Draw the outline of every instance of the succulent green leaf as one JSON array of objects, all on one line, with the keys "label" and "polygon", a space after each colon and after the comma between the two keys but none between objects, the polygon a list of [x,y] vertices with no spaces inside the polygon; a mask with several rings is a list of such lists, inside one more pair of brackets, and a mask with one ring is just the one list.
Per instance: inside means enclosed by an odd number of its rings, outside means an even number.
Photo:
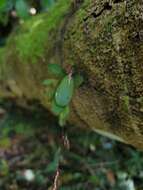
[{"label": "succulent green leaf", "polygon": [[59,124],[60,126],[64,126],[65,125],[69,115],[70,111],[69,106],[66,106],[62,112],[60,113],[59,120]]},{"label": "succulent green leaf", "polygon": [[55,79],[47,79],[43,81],[43,85],[49,86],[54,85],[56,85],[58,81]]},{"label": "succulent green leaf", "polygon": [[50,73],[59,77],[64,77],[66,74],[62,67],[58,64],[48,64],[48,69],[49,73]]},{"label": "succulent green leaf", "polygon": [[75,75],[74,78],[74,84],[75,88],[77,88],[82,84],[84,79],[83,78],[81,75]]},{"label": "succulent green leaf", "polygon": [[60,115],[61,112],[64,111],[65,107],[58,106],[54,100],[52,103],[51,112],[52,110],[53,114],[57,115],[56,116]]},{"label": "succulent green leaf", "polygon": [[25,0],[16,0],[15,8],[16,8],[17,13],[20,18],[25,19],[29,18],[30,14],[29,11],[29,7]]},{"label": "succulent green leaf", "polygon": [[73,94],[74,86],[74,82],[73,78],[69,78],[68,74],[67,76],[64,77],[60,83],[57,89],[55,94],[55,98],[57,105],[62,106],[62,107],[67,106],[70,102],[72,98]]}]

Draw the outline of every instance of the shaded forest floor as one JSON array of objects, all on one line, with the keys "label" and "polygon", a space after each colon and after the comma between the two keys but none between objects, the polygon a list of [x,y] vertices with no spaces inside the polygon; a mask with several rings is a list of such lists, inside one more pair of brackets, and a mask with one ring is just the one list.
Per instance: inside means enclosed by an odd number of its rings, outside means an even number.
[{"label": "shaded forest floor", "polygon": [[[60,190],[136,190],[143,190],[143,153],[138,151],[131,147],[98,135],[93,132],[91,132],[72,126],[67,126],[68,138],[70,142],[70,150],[66,150],[63,146],[62,137],[62,131],[56,123],[49,125],[46,120],[47,116],[36,112],[32,113],[25,113],[21,110],[13,111],[13,108],[2,121],[0,126],[1,130],[0,137],[0,190],[48,190],[52,189],[54,178],[59,163],[60,161]],[[29,175],[33,176],[30,179]]]}]

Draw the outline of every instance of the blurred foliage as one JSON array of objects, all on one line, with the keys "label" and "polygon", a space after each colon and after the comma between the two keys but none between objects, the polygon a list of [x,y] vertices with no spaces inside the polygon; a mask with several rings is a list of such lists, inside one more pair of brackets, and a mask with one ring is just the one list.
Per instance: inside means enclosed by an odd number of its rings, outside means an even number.
[{"label": "blurred foliage", "polygon": [[1,125],[1,138],[0,143],[4,138],[9,139],[11,144],[0,149],[0,155],[1,159],[0,166],[0,189],[5,190],[13,189],[14,190],[43,190],[52,187],[56,170],[60,160],[60,190],[89,190],[93,189],[100,190],[142,190],[143,186],[143,153],[136,150],[129,146],[107,139],[96,134],[82,129],[78,129],[73,126],[68,126],[68,136],[71,148],[67,150],[63,147],[62,138],[62,129],[55,123],[48,126],[45,113],[34,112],[34,114],[24,113],[19,110],[8,114],[5,120]]},{"label": "blurred foliage", "polygon": [[6,40],[8,36],[11,32],[16,25],[17,27],[17,24],[22,23],[26,20],[31,18],[31,17],[49,10],[54,4],[57,0],[17,0],[0,0],[0,46],[6,45],[5,44]]},{"label": "blurred foliage", "polygon": [[[55,2],[55,0],[36,0],[38,1],[30,0],[1,0],[0,3],[0,22],[4,24],[6,24],[8,23],[9,15],[11,14],[16,17],[17,16],[21,19],[26,19],[30,17],[30,13],[32,14],[29,9],[39,6],[39,12],[47,11]],[[36,11],[36,8],[35,9]]]},{"label": "blurred foliage", "polygon": [[[58,116],[59,120],[59,124],[62,128],[65,125],[67,120],[69,116],[70,110],[70,103],[72,99],[74,91],[81,85],[83,81],[83,77],[82,76],[78,74],[72,73],[74,71],[70,71],[68,74],[59,64],[55,64],[51,63],[53,64],[48,64],[48,71],[49,75],[53,75],[55,77],[53,78],[47,79],[43,81],[43,85],[45,85],[47,89],[46,90],[46,94],[51,102],[52,102],[51,109],[52,113],[57,116]],[[71,70],[73,70],[72,66],[71,65]],[[55,78],[56,76],[56,80]]]}]

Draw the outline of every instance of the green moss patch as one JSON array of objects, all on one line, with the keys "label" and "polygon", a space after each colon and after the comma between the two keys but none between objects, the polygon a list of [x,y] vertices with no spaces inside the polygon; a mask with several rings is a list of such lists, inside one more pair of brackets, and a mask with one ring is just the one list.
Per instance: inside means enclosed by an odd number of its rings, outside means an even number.
[{"label": "green moss patch", "polygon": [[38,58],[42,58],[45,51],[47,51],[46,46],[53,42],[51,41],[51,36],[56,32],[57,28],[58,25],[62,22],[63,18],[70,6],[70,4],[69,0],[62,0],[57,3],[54,7],[50,9],[48,13],[39,15],[25,22],[19,31],[16,37],[15,36],[16,49],[22,62],[30,62],[34,63],[36,62]]}]

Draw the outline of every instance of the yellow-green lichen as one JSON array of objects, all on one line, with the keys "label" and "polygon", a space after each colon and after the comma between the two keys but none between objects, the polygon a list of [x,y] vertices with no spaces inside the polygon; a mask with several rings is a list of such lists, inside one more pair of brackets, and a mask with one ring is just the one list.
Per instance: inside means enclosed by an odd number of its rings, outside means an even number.
[{"label": "yellow-green lichen", "polygon": [[123,107],[124,111],[128,112],[129,111],[130,101],[129,96],[126,95],[122,97],[122,99]]}]

